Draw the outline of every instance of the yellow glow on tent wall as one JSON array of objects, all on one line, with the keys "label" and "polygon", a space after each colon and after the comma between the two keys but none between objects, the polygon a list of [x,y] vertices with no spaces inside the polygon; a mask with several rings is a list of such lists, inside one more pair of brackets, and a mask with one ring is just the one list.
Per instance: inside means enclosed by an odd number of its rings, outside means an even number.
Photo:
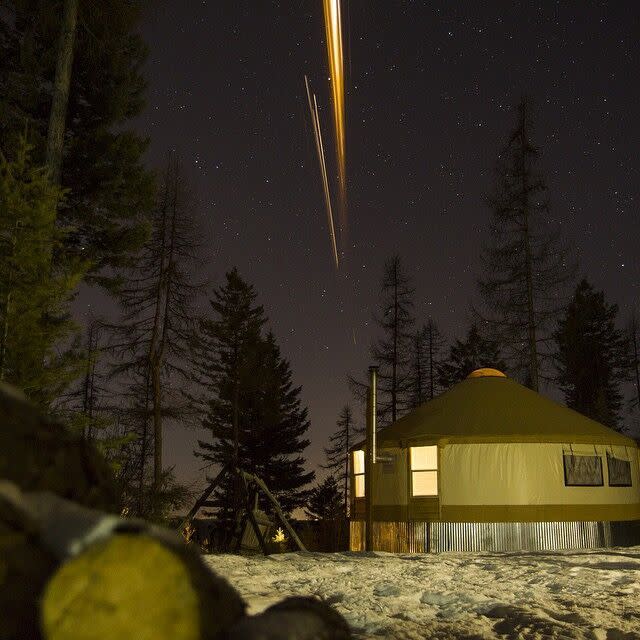
[{"label": "yellow glow on tent wall", "polygon": [[338,170],[340,201],[340,224],[343,238],[346,231],[346,135],[344,85],[344,66],[342,36],[342,25],[340,0],[323,0],[324,13],[330,81],[333,104],[334,125],[336,138],[336,153]]}]

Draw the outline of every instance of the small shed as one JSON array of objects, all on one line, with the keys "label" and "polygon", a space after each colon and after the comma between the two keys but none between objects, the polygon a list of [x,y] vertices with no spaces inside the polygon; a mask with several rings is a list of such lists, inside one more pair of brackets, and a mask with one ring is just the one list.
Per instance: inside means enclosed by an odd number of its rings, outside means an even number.
[{"label": "small shed", "polygon": [[[377,462],[374,467],[373,520],[373,549],[396,552],[591,548],[640,542],[632,538],[640,529],[639,445],[632,439],[524,387],[495,369],[481,369],[433,400],[426,403],[377,433]],[[364,469],[365,444],[352,450],[350,549],[362,550],[365,538]]]}]

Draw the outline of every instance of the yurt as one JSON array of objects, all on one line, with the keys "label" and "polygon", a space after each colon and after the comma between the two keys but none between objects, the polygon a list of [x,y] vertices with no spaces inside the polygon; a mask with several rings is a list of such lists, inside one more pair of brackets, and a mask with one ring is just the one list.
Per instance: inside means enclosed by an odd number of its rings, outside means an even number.
[{"label": "yurt", "polygon": [[[524,387],[495,369],[482,369],[377,433],[376,460],[372,467],[372,549],[393,552],[573,549],[640,543],[640,485],[638,444],[632,439]],[[353,551],[365,548],[365,443],[352,450],[350,547]]]}]

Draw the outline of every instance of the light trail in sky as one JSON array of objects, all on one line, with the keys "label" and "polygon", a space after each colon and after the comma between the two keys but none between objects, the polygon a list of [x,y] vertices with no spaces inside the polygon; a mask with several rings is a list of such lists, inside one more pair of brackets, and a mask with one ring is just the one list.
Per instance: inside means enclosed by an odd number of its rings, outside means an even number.
[{"label": "light trail in sky", "polygon": [[317,152],[319,161],[326,208],[329,232],[336,269],[339,269],[339,258],[338,254],[334,221],[330,194],[328,177],[318,109],[316,95],[311,93],[309,82],[305,74],[305,83],[311,118],[313,126]]},{"label": "light trail in sky", "polygon": [[337,161],[340,201],[340,216],[341,238],[342,242],[346,242],[347,220],[346,175],[346,126],[344,81],[344,64],[342,31],[341,0],[323,0],[326,37],[331,90],[333,105],[333,115],[336,140],[336,157]]}]

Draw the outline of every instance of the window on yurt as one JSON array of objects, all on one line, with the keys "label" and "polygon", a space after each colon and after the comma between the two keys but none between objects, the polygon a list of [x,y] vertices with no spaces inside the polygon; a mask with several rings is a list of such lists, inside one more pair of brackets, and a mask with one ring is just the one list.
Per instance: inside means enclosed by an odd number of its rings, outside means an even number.
[{"label": "window on yurt", "polygon": [[585,454],[581,455],[564,453],[563,456],[564,466],[565,486],[604,486],[603,477],[602,460],[599,455],[589,455]]},{"label": "window on yurt", "polygon": [[412,496],[434,496],[438,495],[437,446],[433,446],[411,447],[410,452]]},{"label": "window on yurt", "polygon": [[353,467],[354,479],[355,497],[360,498],[365,496],[365,459],[363,450],[353,451]]},{"label": "window on yurt", "polygon": [[607,462],[608,470],[609,486],[618,487],[627,487],[632,486],[631,471],[631,466],[630,461],[616,457],[607,452]]}]

